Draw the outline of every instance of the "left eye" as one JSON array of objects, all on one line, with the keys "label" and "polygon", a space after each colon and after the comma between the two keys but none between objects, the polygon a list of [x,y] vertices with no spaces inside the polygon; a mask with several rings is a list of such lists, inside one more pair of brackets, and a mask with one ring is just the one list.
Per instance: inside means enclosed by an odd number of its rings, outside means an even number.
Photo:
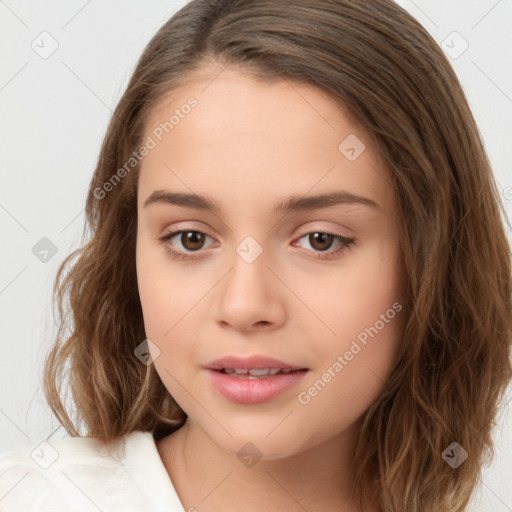
[{"label": "left eye", "polygon": [[343,236],[325,232],[318,231],[314,231],[304,235],[298,240],[301,240],[307,237],[308,243],[314,248],[321,252],[324,252],[331,248],[333,241],[338,241],[340,244],[337,249],[333,250],[328,254],[335,254],[347,247],[355,240],[351,238],[342,237]]},{"label": "left eye", "polygon": [[[158,238],[168,251],[176,258],[181,259],[194,257],[187,253],[186,251],[198,252],[204,246],[205,237],[212,238],[204,233],[196,230],[181,230],[168,233]],[[327,253],[329,256],[337,253],[347,248],[354,242],[354,238],[348,238],[338,235],[321,231],[315,231],[306,234],[300,237],[299,241],[307,237],[310,244],[317,251],[313,251],[318,253],[317,258],[325,258],[322,253]],[[179,240],[185,251],[183,252],[176,251],[170,244],[165,242],[169,241],[181,234]],[[333,241],[337,241],[340,245],[337,249],[327,252],[331,248]]]}]

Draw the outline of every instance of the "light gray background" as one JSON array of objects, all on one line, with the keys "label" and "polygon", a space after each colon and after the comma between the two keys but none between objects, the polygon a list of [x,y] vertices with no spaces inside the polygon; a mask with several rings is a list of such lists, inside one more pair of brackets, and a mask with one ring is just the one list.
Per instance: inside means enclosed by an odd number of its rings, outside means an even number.
[{"label": "light gray background", "polygon": [[[0,274],[0,320],[2,356],[0,363],[0,453],[24,446],[35,446],[44,440],[66,437],[64,430],[51,415],[41,391],[42,362],[55,330],[51,310],[51,288],[58,264],[81,240],[86,192],[110,116],[144,47],[158,29],[185,1],[60,0],[46,1],[0,0],[0,180],[0,219],[2,243]],[[512,128],[512,0],[398,0],[399,4],[418,19],[446,51],[463,86],[483,137],[510,219],[512,208],[512,180],[510,147]],[[473,509],[497,512],[512,511],[512,442],[511,405],[506,405],[499,416],[500,427],[495,430],[496,456],[491,466],[484,469],[483,484],[478,490]],[[49,237],[58,252],[43,263],[31,250],[42,237]],[[43,59],[31,46],[39,45],[39,52],[48,51],[52,44],[58,44],[56,52]],[[460,55],[465,41],[470,46]],[[46,30],[51,36],[39,35]]]}]

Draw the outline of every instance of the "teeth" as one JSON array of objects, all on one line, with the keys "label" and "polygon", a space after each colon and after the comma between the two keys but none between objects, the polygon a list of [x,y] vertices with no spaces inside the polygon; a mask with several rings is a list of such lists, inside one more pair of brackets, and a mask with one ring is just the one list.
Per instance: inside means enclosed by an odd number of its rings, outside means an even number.
[{"label": "teeth", "polygon": [[225,369],[226,373],[235,373],[240,375],[241,374],[246,374],[250,371],[247,369],[240,369],[237,368],[233,369]]},{"label": "teeth", "polygon": [[225,368],[224,371],[225,373],[230,374],[234,376],[242,375],[249,379],[269,376],[273,376],[279,373],[289,373],[293,370],[289,369],[270,368],[262,369],[253,369]]},{"label": "teeth", "polygon": [[256,376],[264,376],[269,374],[270,373],[270,369],[266,368],[268,369],[251,369],[247,372],[251,375]]}]

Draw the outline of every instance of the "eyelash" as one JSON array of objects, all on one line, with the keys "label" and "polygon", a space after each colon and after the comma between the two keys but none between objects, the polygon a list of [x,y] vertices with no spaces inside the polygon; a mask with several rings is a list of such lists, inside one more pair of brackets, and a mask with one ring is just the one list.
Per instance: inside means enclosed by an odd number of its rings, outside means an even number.
[{"label": "eyelash", "polygon": [[[355,239],[346,237],[325,231],[317,231],[319,230],[306,233],[297,239],[299,240],[313,233],[319,233],[332,236],[342,244],[339,248],[332,251],[329,250],[325,251],[313,251],[318,254],[317,259],[325,260],[330,259],[351,246],[354,243]],[[209,237],[209,235],[198,230],[188,230],[180,230],[167,233],[157,238],[164,246],[165,250],[169,252],[173,258],[181,260],[190,259],[195,259],[195,256],[178,252],[171,248],[166,242],[175,236],[184,233],[199,233]],[[328,254],[328,257],[324,257],[323,254]]]}]

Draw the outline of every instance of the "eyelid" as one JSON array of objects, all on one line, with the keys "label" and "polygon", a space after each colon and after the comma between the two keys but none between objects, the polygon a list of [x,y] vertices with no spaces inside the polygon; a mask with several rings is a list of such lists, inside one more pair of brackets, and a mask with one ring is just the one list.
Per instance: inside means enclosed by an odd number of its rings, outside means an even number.
[{"label": "eyelid", "polygon": [[[334,241],[342,244],[334,250],[330,248],[325,251],[319,251],[309,250],[301,248],[305,252],[311,254],[307,257],[320,260],[327,260],[336,259],[339,253],[349,249],[357,241],[352,237],[348,237],[335,233],[330,230],[318,229],[311,228],[305,231],[299,236],[295,236],[293,246],[297,248],[297,243],[303,238],[314,233],[321,233],[334,237]],[[157,239],[175,259],[186,260],[190,261],[202,257],[201,254],[206,251],[202,248],[197,251],[187,252],[175,251],[167,242],[173,238],[184,233],[189,232],[199,233],[213,239],[215,238],[204,231],[186,226],[187,227],[173,229],[166,232],[162,235],[158,235]]]},{"label": "eyelid", "polygon": [[[317,221],[311,221],[302,226],[298,234],[294,234],[294,239],[300,238],[307,234],[314,232],[319,232],[333,235],[348,239],[352,237],[335,232],[341,228],[355,234],[354,229],[343,225],[337,224],[338,228],[324,228],[318,227]],[[156,238],[159,239],[167,234],[172,233],[185,232],[192,231],[201,233],[206,235],[215,240],[215,237],[210,234],[208,228],[204,228],[203,225],[196,227],[190,224],[184,222],[182,223],[178,223],[170,228],[162,230],[162,234]],[[184,224],[184,226],[180,225]]]}]

